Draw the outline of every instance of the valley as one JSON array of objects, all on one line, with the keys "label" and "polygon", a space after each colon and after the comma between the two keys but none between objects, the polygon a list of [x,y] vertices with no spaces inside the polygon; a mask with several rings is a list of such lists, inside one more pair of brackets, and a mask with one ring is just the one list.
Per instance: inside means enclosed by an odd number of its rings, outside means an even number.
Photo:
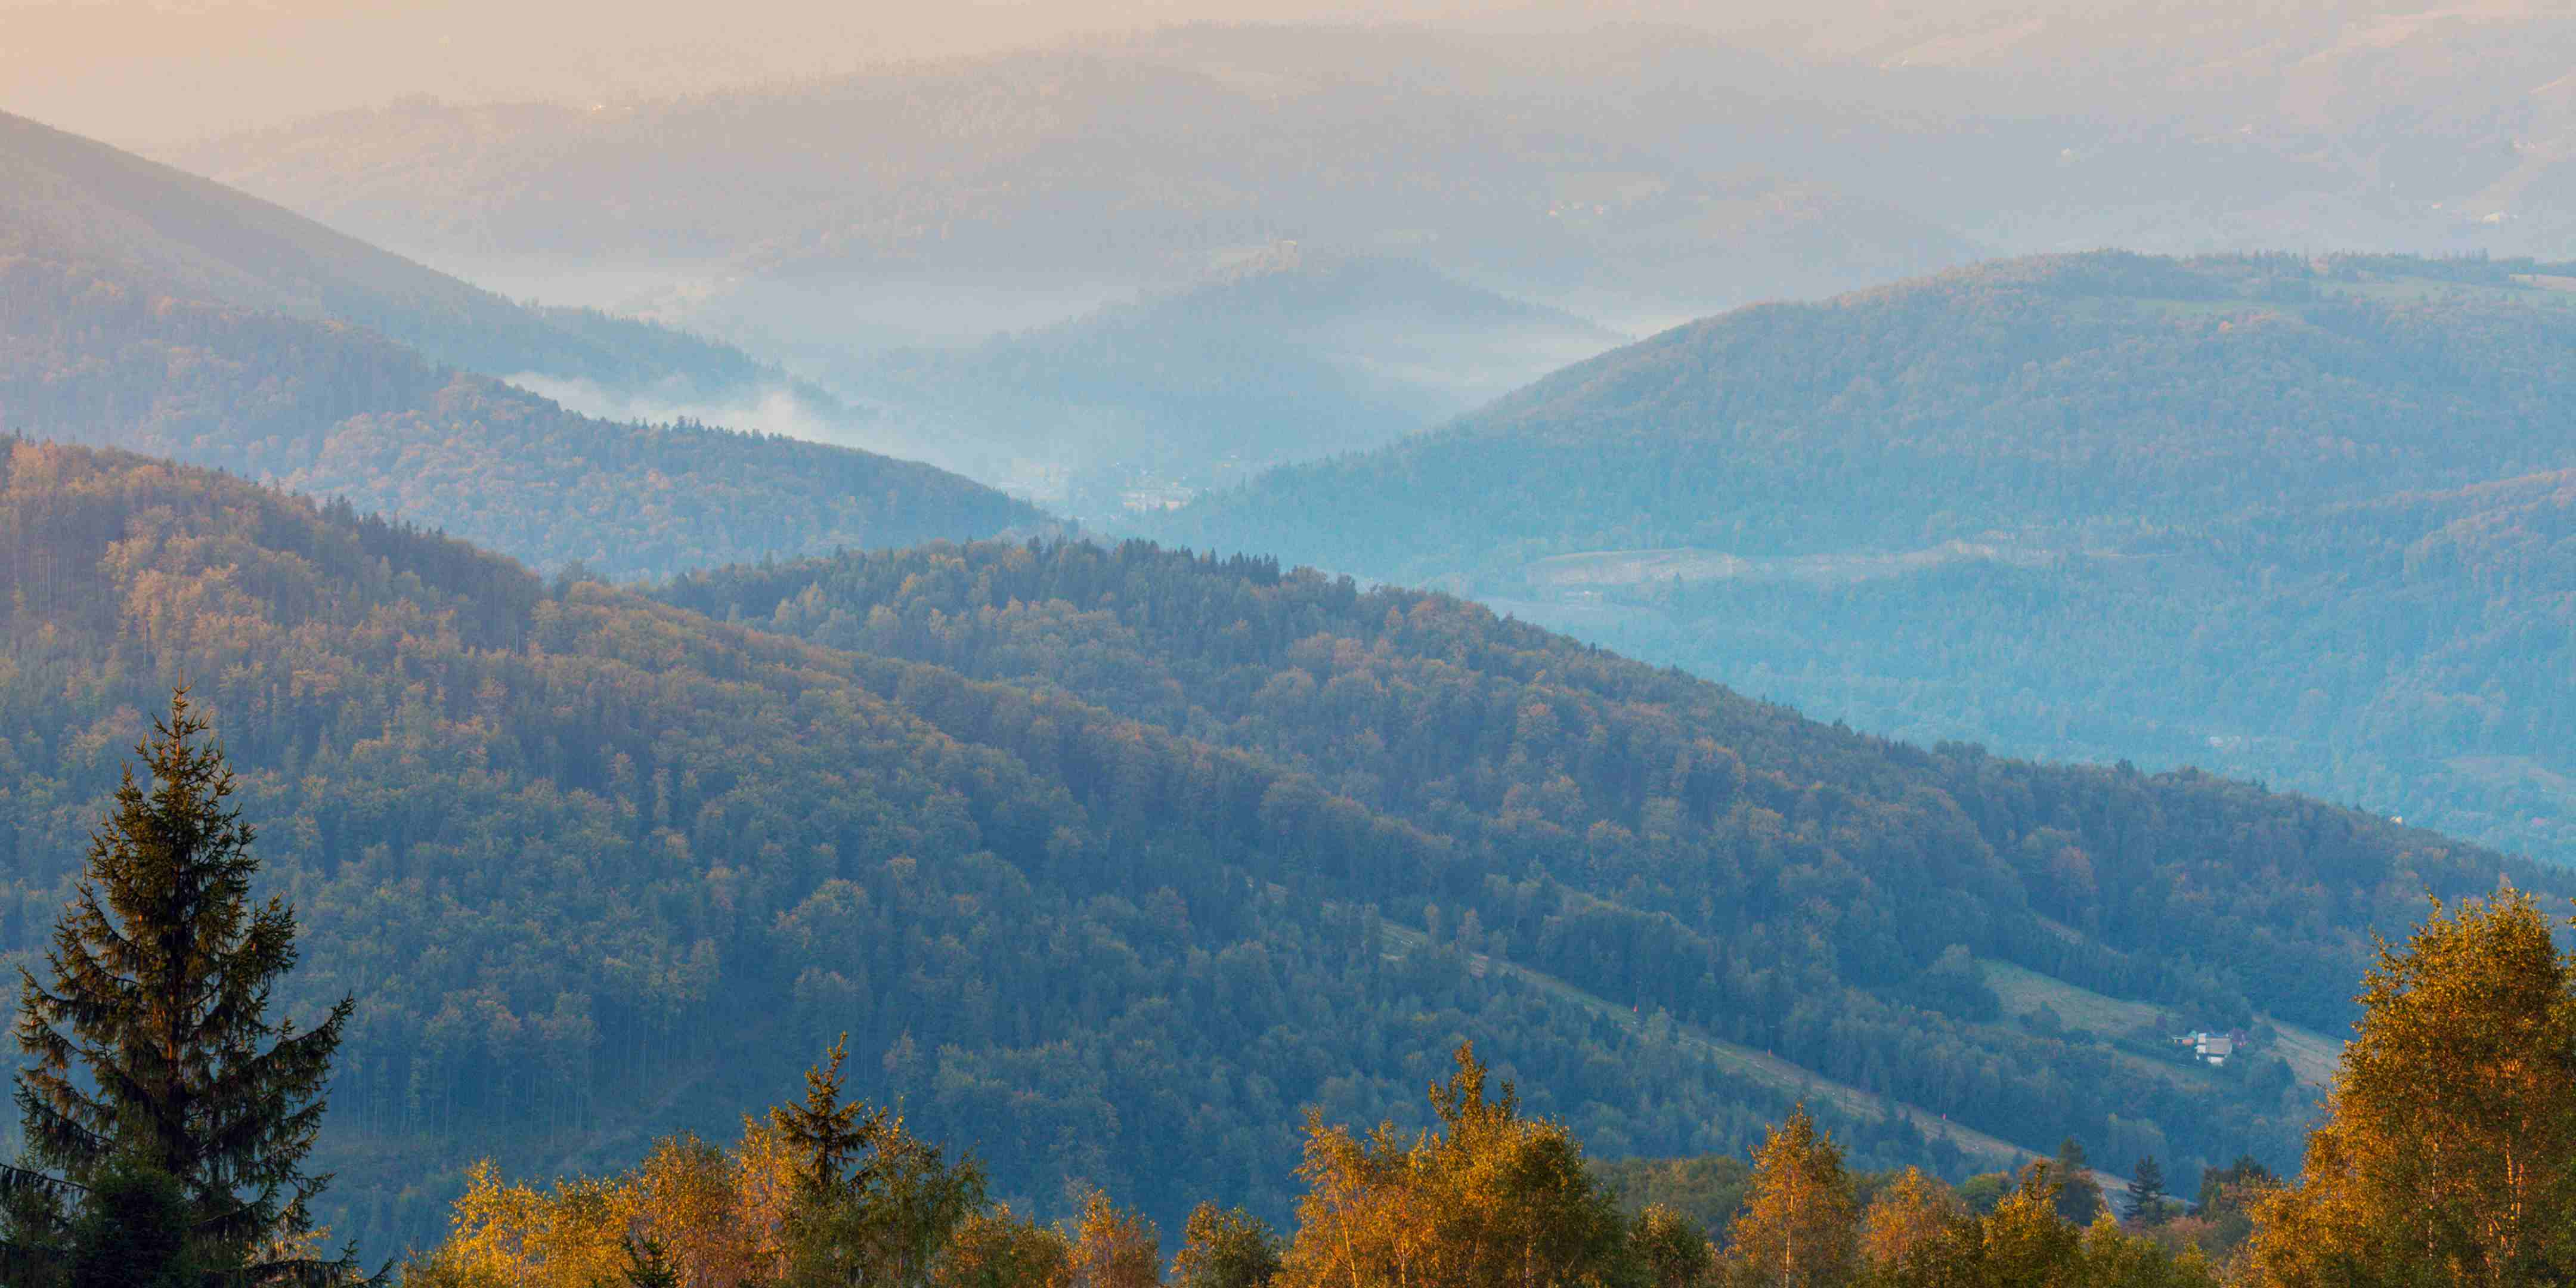
[{"label": "valley", "polygon": [[[75,68],[0,84],[0,970],[13,969],[14,1114],[0,1117],[0,1285],[16,1288],[1077,1288],[2247,1288],[2576,1281],[2576,687],[2575,21],[2538,4],[1878,4],[1343,14],[1080,1],[929,54],[950,12],[596,10],[590,35],[538,42],[562,14],[100,2],[14,14],[0,43]],[[370,37],[367,95],[335,68],[242,78]]]}]

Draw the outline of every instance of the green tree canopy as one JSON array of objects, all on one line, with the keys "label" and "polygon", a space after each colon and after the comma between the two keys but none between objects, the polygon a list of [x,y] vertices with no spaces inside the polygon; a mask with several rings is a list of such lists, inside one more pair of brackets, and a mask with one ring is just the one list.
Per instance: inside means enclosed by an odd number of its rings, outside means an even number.
[{"label": "green tree canopy", "polygon": [[297,964],[296,919],[282,899],[251,903],[253,833],[230,804],[234,778],[181,689],[138,754],[152,779],[147,790],[128,767],[111,813],[92,838],[83,880],[53,935],[45,984],[23,969],[17,1041],[33,1065],[16,1075],[15,1095],[33,1160],[90,1189],[92,1203],[147,1201],[161,1176],[179,1188],[195,1253],[216,1265],[243,1265],[262,1242],[309,1231],[308,1200],[329,1181],[302,1166],[321,1122],[331,1061],[355,1002],[345,997],[308,1031],[269,1014],[273,986]]}]

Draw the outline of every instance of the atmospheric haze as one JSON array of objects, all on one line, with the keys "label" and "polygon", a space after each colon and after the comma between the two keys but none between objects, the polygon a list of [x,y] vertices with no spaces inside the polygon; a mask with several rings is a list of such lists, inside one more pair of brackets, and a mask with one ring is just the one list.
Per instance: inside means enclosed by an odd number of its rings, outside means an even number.
[{"label": "atmospheric haze", "polygon": [[0,0],[0,108],[123,145],[152,146],[410,94],[470,101],[539,100],[583,105],[838,73],[890,61],[969,55],[1194,22],[1413,23],[1542,30],[1629,21],[1681,24],[1785,55],[1912,65],[1956,65],[2048,48],[2080,66],[2247,53],[2220,38],[2248,21],[2291,33],[2362,29],[2427,19],[2470,23],[2539,12],[2529,0],[2226,3],[2215,0],[2087,0],[2047,6],[1992,0],[1897,5],[1889,0],[1586,0],[968,0],[939,6],[770,0],[711,6],[676,0],[579,0],[531,5],[494,0],[358,0]]}]

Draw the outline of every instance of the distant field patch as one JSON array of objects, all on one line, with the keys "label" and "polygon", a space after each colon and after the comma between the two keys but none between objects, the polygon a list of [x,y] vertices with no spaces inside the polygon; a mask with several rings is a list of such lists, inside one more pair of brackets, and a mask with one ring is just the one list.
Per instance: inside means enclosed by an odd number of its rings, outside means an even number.
[{"label": "distant field patch", "polygon": [[[2114,998],[2001,960],[1978,959],[1987,984],[1996,993],[2008,1015],[2019,1016],[2035,1012],[2044,1004],[2070,1028],[2107,1036],[2128,1034],[2144,1029],[2179,1033],[2195,1026],[2193,1020],[2151,1003]],[[2280,1057],[2303,1084],[2321,1087],[2329,1083],[2341,1057],[2342,1041],[2259,1013],[2257,1017],[2277,1034],[2277,1041],[2255,1053]]]},{"label": "distant field patch", "polygon": [[2142,1027],[2160,1029],[2173,1020],[2164,1009],[2147,1003],[2119,1000],[1997,959],[1979,959],[1987,983],[2001,999],[2006,1013],[2017,1016],[2033,1013],[2044,1005],[2056,1013],[2069,1027],[2105,1035],[2124,1034]]},{"label": "distant field patch", "polygon": [[1530,565],[1527,574],[1534,584],[1556,588],[1617,587],[1673,582],[1737,581],[1836,584],[1899,576],[1962,561],[1986,561],[2028,566],[2047,562],[2054,557],[2047,552],[1982,542],[1952,541],[1922,549],[1891,553],[1849,553],[1790,556],[1744,556],[1711,549],[1688,547],[1579,552],[1543,558]]}]

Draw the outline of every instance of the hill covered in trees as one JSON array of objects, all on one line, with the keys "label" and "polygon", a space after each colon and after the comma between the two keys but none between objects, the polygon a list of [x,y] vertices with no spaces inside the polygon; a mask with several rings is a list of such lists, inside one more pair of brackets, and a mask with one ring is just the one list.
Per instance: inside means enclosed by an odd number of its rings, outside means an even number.
[{"label": "hill covered in trees", "polygon": [[[593,311],[523,306],[216,183],[20,117],[0,113],[0,255],[121,265],[139,288],[316,321],[330,320],[368,328],[419,350],[436,362],[499,375],[535,372],[617,388],[710,399],[790,385],[786,377],[734,349],[673,330]],[[807,387],[795,396],[829,402]]]},{"label": "hill covered in trees", "polygon": [[283,484],[447,531],[547,568],[579,560],[601,574],[630,578],[773,555],[979,536],[1043,521],[1038,511],[964,478],[923,465],[839,447],[689,424],[625,424],[593,419],[489,377],[443,367],[364,329],[164,295],[119,268],[90,261],[0,256],[0,430],[148,451]]},{"label": "hill covered in trees", "polygon": [[[938,1138],[976,1141],[1002,1195],[1044,1207],[1075,1177],[1116,1189],[1164,1219],[1209,1194],[1279,1214],[1288,1194],[1276,1161],[1304,1103],[1355,1121],[1431,1077],[1430,1056],[1460,1037],[1509,1047],[1515,1073],[1606,1154],[1738,1152],[1800,1097],[1814,1101],[1864,1162],[1968,1173],[2077,1135],[2108,1157],[2152,1151],[2182,1167],[2249,1151],[2284,1164],[2313,1096],[2284,1061],[2307,1029],[2334,1031],[2370,927],[2402,925],[2423,889],[2485,889],[2500,870],[2547,890],[2545,873],[2378,819],[2200,777],[2033,766],[1864,738],[1494,617],[1471,603],[1133,547],[981,545],[743,569],[680,582],[665,605],[592,583],[553,583],[457,542],[190,469],[84,448],[16,443],[0,495],[7,652],[0,673],[1,952],[25,954],[59,906],[119,762],[172,681],[187,679],[234,761],[269,882],[293,893],[309,937],[291,1006],[357,992],[320,1163],[340,1172],[332,1224],[376,1249],[424,1236],[478,1154],[518,1171],[617,1166],[675,1126],[729,1136],[733,1108],[845,1030],[865,1089]],[[2249,1057],[2214,1070],[2174,1053],[2164,1029],[2243,1026]],[[2054,980],[2053,1007],[2002,1006],[1989,978]]]},{"label": "hill covered in trees", "polygon": [[2264,256],[2183,261],[2107,254],[2004,263],[1815,304],[1765,306],[1710,319],[1573,367],[1436,432],[1366,455],[1280,471],[1156,529],[1180,540],[1468,590],[1603,642],[1864,726],[1925,739],[1972,738],[2017,753],[2201,765],[2289,784],[2535,853],[2576,857],[2576,815],[2557,699],[2525,684],[2564,657],[2565,534],[2576,297],[2548,264]]}]

